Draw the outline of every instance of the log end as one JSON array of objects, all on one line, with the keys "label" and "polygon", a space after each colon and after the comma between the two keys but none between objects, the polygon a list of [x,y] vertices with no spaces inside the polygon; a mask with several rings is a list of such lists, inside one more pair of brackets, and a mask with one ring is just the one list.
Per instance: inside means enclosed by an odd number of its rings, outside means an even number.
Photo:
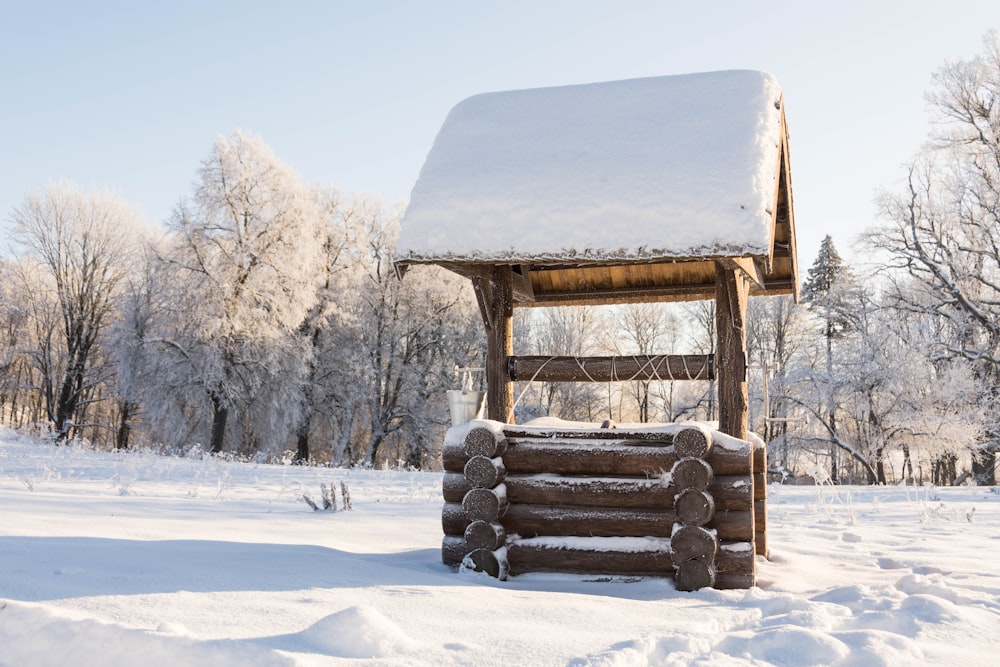
[{"label": "log end", "polygon": [[506,580],[509,574],[509,565],[505,547],[493,551],[486,549],[477,549],[469,553],[462,562],[462,566],[477,572],[484,572],[495,578],[502,580]]},{"label": "log end", "polygon": [[697,559],[691,559],[678,565],[675,574],[675,584],[678,591],[696,591],[702,588],[714,586],[716,579],[716,572],[714,566]]},{"label": "log end", "polygon": [[677,490],[681,490],[691,488],[701,490],[707,490],[711,485],[714,479],[714,472],[711,465],[702,458],[686,457],[677,460],[671,471],[671,479],[674,486]]},{"label": "log end", "polygon": [[700,428],[694,427],[681,429],[674,437],[673,442],[675,451],[678,457],[687,457],[704,458],[709,453],[712,443],[710,435]]},{"label": "log end", "polygon": [[491,429],[481,426],[477,426],[469,430],[465,438],[463,448],[465,454],[470,457],[477,456],[483,456],[490,458],[501,455],[506,450],[506,441],[501,434],[494,433]]},{"label": "log end", "polygon": [[706,491],[693,488],[686,488],[675,497],[674,505],[679,523],[691,526],[703,526],[711,521],[715,513],[715,503],[712,495]]}]

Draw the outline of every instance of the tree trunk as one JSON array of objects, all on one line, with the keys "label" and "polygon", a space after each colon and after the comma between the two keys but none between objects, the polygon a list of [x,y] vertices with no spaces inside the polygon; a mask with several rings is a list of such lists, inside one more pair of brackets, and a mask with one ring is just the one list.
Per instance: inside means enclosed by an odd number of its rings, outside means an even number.
[{"label": "tree trunk", "polygon": [[133,412],[132,403],[128,401],[123,401],[121,405],[121,411],[118,428],[116,433],[115,448],[118,450],[124,450],[128,449],[131,429],[130,420]]},{"label": "tree trunk", "polygon": [[299,464],[307,464],[309,460],[309,437],[308,426],[304,427],[300,427],[297,434],[296,443],[296,453],[294,463]]},{"label": "tree trunk", "polygon": [[974,453],[972,460],[972,471],[976,485],[989,486],[996,486],[996,480],[995,470],[996,466],[996,452],[991,450],[984,449],[979,452]]},{"label": "tree trunk", "polygon": [[213,417],[211,435],[210,452],[214,454],[222,452],[229,409],[222,401],[219,397],[213,394],[211,397],[213,410]]}]

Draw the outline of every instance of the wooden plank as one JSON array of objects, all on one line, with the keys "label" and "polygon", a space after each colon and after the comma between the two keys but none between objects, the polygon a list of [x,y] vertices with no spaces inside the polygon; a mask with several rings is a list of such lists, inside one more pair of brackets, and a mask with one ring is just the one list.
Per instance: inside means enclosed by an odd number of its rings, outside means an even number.
[{"label": "wooden plank", "polygon": [[531,540],[517,540],[508,544],[507,550],[511,576],[532,572],[552,572],[584,574],[673,577],[673,567],[670,557],[669,545],[665,543],[662,550],[632,552],[604,548],[591,550],[569,547],[549,547],[537,544]]},{"label": "wooden plank", "polygon": [[[653,544],[658,539],[662,542],[661,548],[642,551],[634,551],[615,548],[615,538],[594,538],[587,541],[594,545],[589,548],[577,546],[578,542],[571,546],[548,540],[528,538],[509,540],[507,546],[510,574],[514,576],[531,572],[565,572],[581,574],[597,574],[639,576],[674,576],[674,566],[669,541],[663,538],[650,539]],[[749,585],[727,586],[731,588],[744,588],[752,586],[753,575],[747,571],[746,552],[720,549],[716,555],[715,566],[719,576],[724,575],[734,582],[752,581]]]},{"label": "wooden plank", "polygon": [[670,537],[677,515],[671,510],[561,507],[519,504],[511,504],[500,521],[509,533],[524,537],[553,536],[608,537]]},{"label": "wooden plank", "polygon": [[508,360],[508,373],[511,381],[566,382],[588,382],[698,380],[711,380],[715,378],[714,355],[630,355],[626,356],[511,356]]},{"label": "wooden plank", "polygon": [[[509,502],[515,503],[601,507],[672,509],[678,492],[674,484],[664,485],[662,478],[614,477],[562,477],[545,474],[509,475],[505,480]],[[749,476],[726,475],[715,477],[709,490],[713,497],[718,511],[733,510],[749,511],[754,508]],[[455,472],[445,472],[442,479],[442,495],[446,502],[461,503],[466,493],[473,487],[463,474]]]}]

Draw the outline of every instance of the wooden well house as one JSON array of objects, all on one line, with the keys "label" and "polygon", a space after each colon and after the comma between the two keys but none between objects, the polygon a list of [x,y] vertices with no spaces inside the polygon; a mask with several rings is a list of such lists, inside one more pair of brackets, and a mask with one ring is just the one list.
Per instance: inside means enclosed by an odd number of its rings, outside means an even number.
[{"label": "wooden well house", "polygon": [[[395,262],[403,270],[414,264],[438,264],[472,280],[488,336],[486,368],[488,419],[451,430],[444,449],[444,561],[465,563],[500,576],[538,570],[627,575],[673,575],[679,588],[753,586],[756,554],[767,553],[763,445],[748,433],[746,307],[749,296],[797,294],[798,281],[788,144],[782,92],[774,77],[757,71],[728,71],[485,94],[462,101],[450,112],[424,164],[402,222]],[[580,358],[515,356],[512,344],[513,308],[716,299],[716,355],[658,355]],[[719,427],[671,425],[623,429],[551,429],[512,425],[514,381],[609,381],[632,379],[717,379]]]}]

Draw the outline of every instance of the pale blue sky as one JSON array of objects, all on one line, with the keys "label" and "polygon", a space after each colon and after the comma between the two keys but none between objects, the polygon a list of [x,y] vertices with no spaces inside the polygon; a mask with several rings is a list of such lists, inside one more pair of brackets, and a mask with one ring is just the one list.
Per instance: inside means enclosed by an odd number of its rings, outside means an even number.
[{"label": "pale blue sky", "polygon": [[646,2],[581,0],[490,2],[296,1],[38,2],[0,0],[0,219],[5,220],[27,192],[57,180],[111,187],[157,222],[167,219],[179,199],[189,195],[197,170],[216,136],[239,128],[256,132],[309,181],[380,195],[390,202],[405,202],[425,156],[449,108],[466,97],[480,92],[724,69],[762,69],[775,74],[785,89],[801,265],[809,266],[827,232],[847,255],[852,237],[873,221],[875,190],[893,186],[926,135],[928,117],[923,97],[934,73],[946,60],[967,59],[980,52],[986,30],[1000,28],[1000,3],[995,0],[792,2]]}]

